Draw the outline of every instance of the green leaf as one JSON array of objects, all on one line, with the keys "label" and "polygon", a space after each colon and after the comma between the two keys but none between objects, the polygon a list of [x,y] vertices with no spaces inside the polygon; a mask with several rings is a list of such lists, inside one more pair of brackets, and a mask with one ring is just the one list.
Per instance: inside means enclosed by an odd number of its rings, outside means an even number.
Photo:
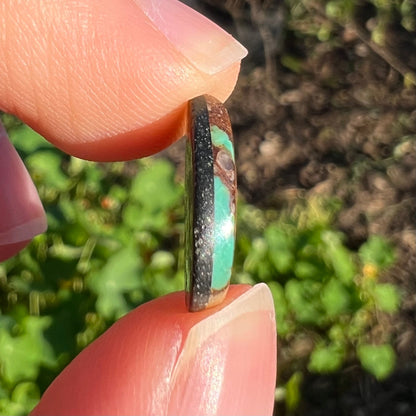
[{"label": "green leaf", "polygon": [[294,268],[294,272],[297,277],[301,279],[306,279],[321,280],[323,275],[323,271],[315,264],[311,262],[305,261],[297,261]]},{"label": "green leaf", "polygon": [[322,289],[322,285],[320,283],[311,281],[299,281],[292,279],[285,284],[285,294],[290,310],[295,314],[297,321],[302,324],[308,324],[318,326],[322,324],[325,317],[322,308],[320,297],[320,293]]},{"label": "green leaf", "polygon": [[393,247],[382,237],[373,235],[363,244],[361,246],[359,250],[359,254],[364,264],[372,264],[380,268],[385,268],[393,264],[395,257]]},{"label": "green leaf", "polygon": [[251,251],[251,255],[257,259],[258,260],[262,260],[265,258],[268,248],[267,243],[264,238],[260,237],[253,239],[252,244]]},{"label": "green leaf", "polygon": [[308,369],[313,372],[325,374],[334,372],[338,370],[341,366],[344,360],[345,354],[345,349],[343,345],[337,344],[331,344],[327,346],[325,345],[320,345],[315,348],[311,354],[310,359],[308,366]]},{"label": "green leaf", "polygon": [[284,231],[280,229],[276,226],[269,226],[265,231],[264,236],[269,248],[269,256],[270,260],[275,267],[278,272],[283,274],[288,272],[292,269],[294,262],[293,245],[293,241]]},{"label": "green leaf", "polygon": [[293,55],[287,54],[283,54],[281,57],[281,64],[285,67],[289,69],[293,72],[299,73],[302,71],[303,67],[303,63],[300,59]]},{"label": "green leaf", "polygon": [[40,149],[53,148],[52,144],[46,141],[42,136],[26,125],[20,125],[20,126],[13,128],[9,131],[9,136],[11,141],[14,145],[18,151],[23,152],[27,154],[31,154]]},{"label": "green leaf", "polygon": [[105,266],[99,271],[94,274],[88,279],[87,284],[98,296],[96,307],[98,312],[104,317],[108,319],[118,318],[125,314],[131,309],[125,298],[125,295],[141,286],[140,273],[141,275],[141,260],[137,253],[134,245],[122,249],[111,256]]},{"label": "green leaf", "polygon": [[64,227],[62,227],[61,233],[63,237],[66,244],[72,245],[77,247],[84,246],[88,240],[89,234],[87,230],[79,223],[75,223],[71,224],[68,224]]},{"label": "green leaf", "polygon": [[12,401],[16,403],[19,403],[24,406],[26,412],[30,412],[35,406],[39,402],[40,396],[39,387],[33,382],[23,382],[18,384],[13,390],[11,397]]},{"label": "green leaf", "polygon": [[277,282],[273,281],[274,282],[267,283],[270,289],[273,297],[276,317],[277,329],[279,335],[283,337],[292,332],[293,330],[291,323],[289,320],[289,311],[283,287]]},{"label": "green leaf", "polygon": [[268,247],[266,242],[264,238],[259,237],[254,239],[252,243],[251,248],[244,262],[244,271],[254,275],[258,280],[263,281],[268,281],[274,276],[275,272],[268,258]]},{"label": "green leaf", "polygon": [[373,294],[375,302],[377,308],[385,312],[389,313],[393,313],[398,311],[400,306],[400,295],[398,291],[397,287],[391,284],[376,284],[373,289]]},{"label": "green leaf", "polygon": [[300,388],[303,380],[303,376],[300,371],[296,371],[290,378],[285,387],[286,387],[285,403],[287,408],[290,413],[294,412],[298,407],[300,403],[301,399],[301,393]]},{"label": "green leaf", "polygon": [[174,180],[174,168],[172,164],[167,161],[162,159],[158,159],[150,164],[149,168],[145,168],[138,173],[133,182],[131,188],[131,196],[132,200],[141,204],[146,209],[151,212],[156,212],[160,210],[167,210],[179,202],[182,196],[181,188]]},{"label": "green leaf", "polygon": [[171,232],[172,210],[176,208],[181,204],[183,195],[183,188],[175,183],[173,165],[165,160],[160,159],[151,163],[147,168],[143,168],[137,175],[132,183],[129,201],[126,206],[123,212],[123,219],[125,224],[135,230],[149,230],[163,234]]},{"label": "green leaf", "polygon": [[56,150],[46,150],[42,151],[38,151],[27,157],[25,161],[33,176],[37,181],[41,181],[45,184],[59,191],[65,191],[69,184],[69,179],[63,172],[61,168],[62,157]]},{"label": "green leaf", "polygon": [[123,220],[124,224],[134,230],[144,231],[146,230],[163,233],[163,231],[167,229],[169,224],[169,220],[168,213],[165,211],[159,210],[161,211],[152,212],[148,211],[143,207],[134,203],[129,202],[126,206],[123,212]]},{"label": "green leaf", "polygon": [[177,271],[175,256],[170,252],[159,250],[152,255],[149,266],[147,265],[142,277],[144,283],[147,291],[154,297],[162,296],[171,292],[182,290],[184,285],[184,273],[181,271]]},{"label": "green leaf", "polygon": [[25,409],[24,406],[19,403],[16,403],[6,398],[2,398],[1,400],[0,398],[0,413],[1,415],[14,416],[20,416],[28,414],[28,409]]},{"label": "green leaf", "polygon": [[351,0],[342,0],[340,1],[334,0],[328,2],[325,6],[325,12],[327,16],[334,20],[338,22],[344,22],[351,17],[354,10],[354,2]]},{"label": "green leaf", "polygon": [[33,382],[26,382],[26,381],[17,384],[10,393],[7,392],[0,387],[0,415],[15,416],[20,416],[29,414],[31,411],[39,401],[40,395],[39,387]]},{"label": "green leaf", "polygon": [[337,344],[344,343],[346,339],[346,335],[344,329],[340,323],[335,323],[328,331],[328,336],[331,341],[335,344]]},{"label": "green leaf", "polygon": [[279,273],[283,274],[288,273],[292,270],[295,258],[293,253],[288,250],[282,250],[280,251],[270,251],[269,257],[271,262]]},{"label": "green leaf", "polygon": [[331,265],[336,275],[343,283],[348,284],[352,282],[357,272],[352,254],[343,245],[338,233],[331,231],[325,231],[322,236],[325,246],[324,256]]},{"label": "green leaf", "polygon": [[161,272],[155,271],[150,272],[146,271],[143,281],[144,281],[147,292],[154,298],[165,295],[168,293],[179,291],[183,289],[185,283],[184,278],[184,272],[173,273],[171,270],[168,274],[166,271]]},{"label": "green leaf", "polygon": [[321,295],[322,303],[326,312],[328,316],[333,317],[337,316],[348,311],[350,304],[350,295],[347,289],[338,279],[332,278],[324,287]]},{"label": "green leaf", "polygon": [[57,364],[53,351],[50,345],[44,337],[44,332],[50,325],[52,321],[50,317],[45,317],[25,316],[21,323],[21,333],[17,336],[12,336],[9,332],[4,329],[0,329],[0,359],[2,370],[2,375],[7,382],[14,384],[24,380],[36,379],[41,366],[46,366],[53,369]]},{"label": "green leaf", "polygon": [[172,268],[175,264],[175,258],[172,253],[167,251],[160,250],[155,252],[152,256],[150,266],[153,270],[165,271],[164,270]]},{"label": "green leaf", "polygon": [[379,380],[384,379],[390,375],[394,369],[396,358],[395,351],[390,344],[374,345],[365,344],[358,347],[357,351],[358,357],[364,369],[371,373]]}]

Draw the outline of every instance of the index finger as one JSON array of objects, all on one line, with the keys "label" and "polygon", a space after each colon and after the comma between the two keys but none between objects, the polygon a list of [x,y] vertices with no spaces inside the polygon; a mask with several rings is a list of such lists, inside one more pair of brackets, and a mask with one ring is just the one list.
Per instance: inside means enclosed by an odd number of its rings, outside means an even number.
[{"label": "index finger", "polygon": [[99,0],[86,0],[53,2],[38,0],[21,1],[18,8],[14,0],[4,0],[0,5],[0,74],[0,108],[16,115],[61,149],[79,157],[95,160],[125,160],[154,154],[183,135],[184,103],[196,96],[207,93],[224,101],[233,90],[239,70],[239,62],[246,52],[242,46],[216,25],[179,2],[172,0],[157,1]]}]

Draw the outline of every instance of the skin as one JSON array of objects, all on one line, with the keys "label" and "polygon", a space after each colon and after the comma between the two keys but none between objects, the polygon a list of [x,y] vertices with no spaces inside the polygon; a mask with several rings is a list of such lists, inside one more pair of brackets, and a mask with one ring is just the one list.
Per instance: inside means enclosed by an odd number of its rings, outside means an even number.
[{"label": "skin", "polygon": [[[202,94],[210,94],[225,102],[234,88],[245,49],[213,23],[173,0],[62,0],[55,2],[44,0],[1,0],[0,8],[0,109],[16,115],[61,149],[73,155],[97,161],[126,160],[153,154],[180,138],[186,129],[185,108],[187,100]],[[172,294],[141,306],[118,322],[77,357],[52,384],[32,414],[272,414],[276,364],[276,337],[273,306],[268,288],[262,285],[251,288],[244,286],[232,287],[225,302],[216,308],[191,315],[185,310],[183,293]],[[7,140],[6,132],[0,127],[0,261],[12,256],[46,228],[45,214],[32,182],[16,152]]]},{"label": "skin", "polygon": [[[195,65],[155,27],[140,7],[130,0],[88,0],[51,2],[36,0],[20,1],[17,8],[15,0],[5,0],[0,3],[0,26],[2,30],[0,40],[0,109],[15,114],[58,147],[71,154],[93,160],[119,160],[132,159],[155,153],[182,136],[185,104],[192,97],[208,93],[223,101],[231,94],[237,79],[241,58],[246,52],[237,45],[239,54],[235,62],[216,73],[208,74]],[[215,34],[219,29],[203,19],[201,30]],[[203,69],[213,55],[199,57]],[[220,51],[223,43],[231,40],[226,36],[218,41]]]},{"label": "skin", "polygon": [[241,285],[231,287],[226,301],[216,308],[191,314],[186,310],[183,293],[174,293],[141,306],[117,322],[102,336],[87,348],[68,366],[48,389],[32,415],[151,415],[266,415],[272,413],[275,372],[274,362],[276,344],[274,314],[272,310],[272,299],[266,285],[260,285],[253,287]]}]

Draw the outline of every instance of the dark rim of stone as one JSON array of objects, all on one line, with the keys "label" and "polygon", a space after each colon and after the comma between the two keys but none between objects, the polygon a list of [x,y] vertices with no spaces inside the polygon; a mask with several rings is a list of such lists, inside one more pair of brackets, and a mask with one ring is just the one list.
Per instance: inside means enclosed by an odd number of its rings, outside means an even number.
[{"label": "dark rim of stone", "polygon": [[205,97],[201,96],[190,101],[189,113],[190,119],[190,128],[187,145],[191,148],[187,152],[188,163],[186,179],[187,209],[187,235],[185,259],[187,263],[187,303],[189,311],[196,311],[204,309],[210,300],[213,264],[214,236],[214,165],[209,114]]}]

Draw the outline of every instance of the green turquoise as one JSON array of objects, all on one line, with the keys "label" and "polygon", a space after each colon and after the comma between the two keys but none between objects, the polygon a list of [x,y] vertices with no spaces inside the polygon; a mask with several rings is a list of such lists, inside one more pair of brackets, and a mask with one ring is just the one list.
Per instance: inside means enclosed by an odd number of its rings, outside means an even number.
[{"label": "green turquoise", "polygon": [[218,147],[224,147],[228,150],[234,162],[235,159],[233,143],[232,142],[227,134],[217,126],[215,126],[215,125],[211,127],[211,136],[213,144]]},{"label": "green turquoise", "polygon": [[235,241],[234,230],[234,217],[230,211],[230,196],[228,190],[219,177],[214,177],[214,217],[215,221],[214,236],[214,245],[213,264],[212,281],[211,285],[214,290],[221,290],[228,284],[231,274],[233,259]]}]

